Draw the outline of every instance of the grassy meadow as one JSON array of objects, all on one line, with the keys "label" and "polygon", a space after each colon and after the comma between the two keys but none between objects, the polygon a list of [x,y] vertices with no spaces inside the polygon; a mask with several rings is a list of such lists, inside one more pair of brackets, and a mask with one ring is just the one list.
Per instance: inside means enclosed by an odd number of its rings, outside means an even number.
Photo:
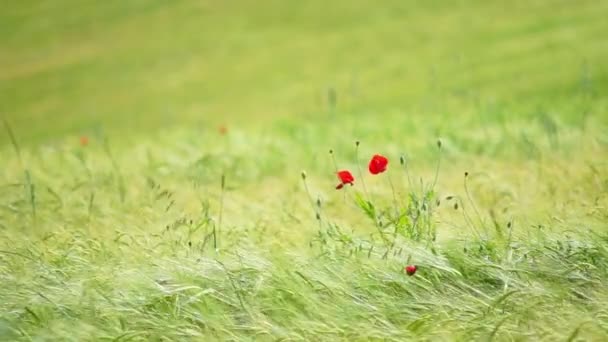
[{"label": "grassy meadow", "polygon": [[[132,0],[128,1],[25,0],[6,3],[0,14],[0,341],[404,341],[608,341],[608,96],[608,3],[599,1],[317,1],[257,1]],[[368,162],[374,153],[388,157],[388,170],[375,176],[368,171]],[[355,184],[337,190],[337,170],[351,170]],[[416,264],[417,272],[409,277],[403,270]]]}]

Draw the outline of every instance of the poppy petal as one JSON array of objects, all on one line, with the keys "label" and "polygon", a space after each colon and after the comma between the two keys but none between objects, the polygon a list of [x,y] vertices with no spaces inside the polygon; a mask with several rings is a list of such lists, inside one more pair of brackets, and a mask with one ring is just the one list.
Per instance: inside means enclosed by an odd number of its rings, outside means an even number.
[{"label": "poppy petal", "polygon": [[369,163],[368,168],[371,174],[376,175],[385,171],[386,171],[388,160],[387,158],[381,155],[375,153]]}]

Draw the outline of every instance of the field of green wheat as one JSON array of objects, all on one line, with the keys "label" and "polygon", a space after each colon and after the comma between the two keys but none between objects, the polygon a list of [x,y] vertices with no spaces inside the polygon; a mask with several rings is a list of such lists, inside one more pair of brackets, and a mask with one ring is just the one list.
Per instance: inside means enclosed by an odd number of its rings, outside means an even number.
[{"label": "field of green wheat", "polygon": [[607,1],[401,1],[255,1],[135,0],[125,1],[29,0],[6,3],[0,14],[0,341],[608,341],[608,9]]}]

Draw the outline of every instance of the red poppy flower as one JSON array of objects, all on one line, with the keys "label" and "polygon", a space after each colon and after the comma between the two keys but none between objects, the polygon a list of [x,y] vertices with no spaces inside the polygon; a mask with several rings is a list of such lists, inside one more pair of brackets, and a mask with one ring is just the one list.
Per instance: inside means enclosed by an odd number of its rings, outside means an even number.
[{"label": "red poppy flower", "polygon": [[404,268],[404,269],[407,274],[407,275],[411,276],[415,274],[417,270],[417,266],[413,265],[409,265]]},{"label": "red poppy flower", "polygon": [[369,163],[369,171],[374,175],[376,175],[385,171],[386,171],[388,160],[387,158],[381,155],[375,154],[372,158]]},{"label": "red poppy flower", "polygon": [[222,135],[226,135],[228,130],[226,126],[224,125],[222,125],[218,127],[218,132]]},{"label": "red poppy flower", "polygon": [[352,186],[354,182],[354,178],[352,174],[348,170],[338,171],[337,175],[340,180],[341,183],[336,186],[336,189],[341,189],[345,184],[349,184]]},{"label": "red poppy flower", "polygon": [[80,145],[83,146],[87,146],[89,144],[89,140],[87,136],[81,136],[80,139]]}]

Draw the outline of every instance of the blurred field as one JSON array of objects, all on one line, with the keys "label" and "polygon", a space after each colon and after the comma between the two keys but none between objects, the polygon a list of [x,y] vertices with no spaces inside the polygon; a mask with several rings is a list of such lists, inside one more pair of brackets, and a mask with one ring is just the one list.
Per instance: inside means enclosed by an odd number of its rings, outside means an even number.
[{"label": "blurred field", "polygon": [[[7,3],[0,13],[0,280],[0,340],[434,340],[608,340],[608,102],[605,95],[608,90],[608,2],[589,1],[383,1],[168,1],[26,1]],[[367,160],[376,152],[389,157],[389,171],[379,176],[367,175]],[[335,168],[353,170],[356,186],[336,191]],[[402,268],[410,263],[420,266],[417,275],[408,278]],[[372,203],[376,214],[366,216],[366,204],[355,200],[358,195]]]},{"label": "blurred field", "polygon": [[455,115],[480,101],[518,102],[531,107],[587,91],[602,89],[607,83],[605,60],[608,47],[605,39],[607,4],[594,1],[518,1],[508,5],[490,1],[463,2],[447,5],[441,2],[386,1],[379,7],[373,1],[295,3],[280,1],[253,2],[157,1],[112,1],[101,3],[74,1],[23,1],[6,7],[2,12],[0,98],[4,115],[10,118],[23,140],[43,140],[102,126],[107,130],[123,133],[142,130],[153,130],[170,125],[206,124],[224,121],[237,125],[247,125],[254,121],[299,116],[319,111],[322,99],[329,87],[336,89],[340,108],[352,110],[388,111],[437,106],[436,102],[453,99],[461,104],[435,109]]}]

